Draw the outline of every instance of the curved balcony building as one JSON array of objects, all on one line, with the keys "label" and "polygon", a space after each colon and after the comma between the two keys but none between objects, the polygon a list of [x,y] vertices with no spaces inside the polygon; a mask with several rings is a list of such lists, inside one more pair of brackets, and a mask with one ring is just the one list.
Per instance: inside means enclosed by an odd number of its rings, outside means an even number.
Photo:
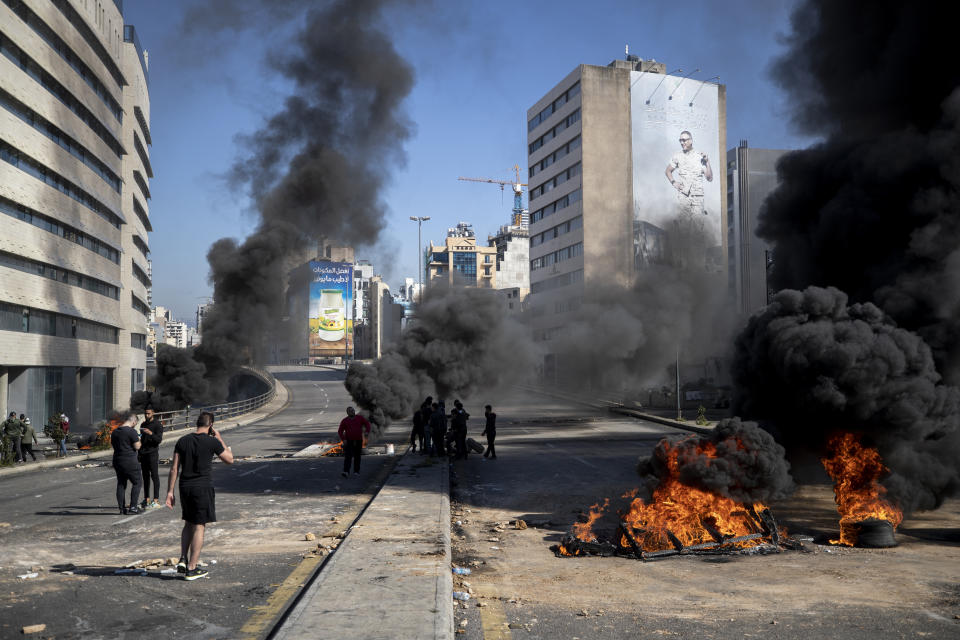
[{"label": "curved balcony building", "polygon": [[39,428],[53,412],[63,411],[81,431],[98,422],[113,408],[127,406],[131,391],[144,387],[150,279],[149,242],[150,118],[147,57],[132,26],[124,25],[121,0],[0,0],[0,305],[0,411],[25,413]]}]

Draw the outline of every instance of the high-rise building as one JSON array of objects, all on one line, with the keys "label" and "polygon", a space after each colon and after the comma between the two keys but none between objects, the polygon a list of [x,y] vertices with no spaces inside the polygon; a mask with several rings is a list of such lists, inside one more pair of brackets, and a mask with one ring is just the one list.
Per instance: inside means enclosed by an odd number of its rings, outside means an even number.
[{"label": "high-rise building", "polygon": [[667,258],[676,247],[667,246],[671,228],[682,225],[704,245],[695,251],[695,261],[705,269],[723,270],[726,208],[722,190],[725,183],[725,86],[667,73],[664,64],[628,56],[628,60],[615,60],[607,66],[579,65],[528,110],[528,170],[530,225],[530,296],[527,302],[534,340],[549,342],[563,326],[566,314],[579,308],[589,293],[609,284],[629,286],[638,270]]},{"label": "high-rise building", "polygon": [[488,245],[496,249],[496,288],[505,312],[509,315],[517,315],[522,311],[524,302],[530,290],[530,240],[528,219],[526,214],[514,214],[513,224],[501,226],[495,235],[488,236]]},{"label": "high-rise building", "polygon": [[80,429],[103,419],[110,409],[127,405],[131,391],[143,388],[149,310],[148,235],[152,228],[148,212],[152,171],[147,148],[151,144],[147,57],[132,26],[123,24],[122,3],[57,0],[53,2],[5,2],[0,2],[0,211],[4,232],[0,237],[0,411],[18,410],[41,424],[54,412],[64,411]]},{"label": "high-rise building", "polygon": [[764,200],[777,187],[776,163],[788,150],[749,148],[746,140],[742,140],[737,147],[727,151],[727,189],[729,253],[728,278],[731,295],[739,312],[745,315],[749,315],[763,308],[768,302],[767,270],[771,260],[772,247],[756,235],[759,211]]},{"label": "high-rise building", "polygon": [[187,348],[189,340],[188,326],[185,322],[179,321],[171,321],[166,323],[166,344],[183,349]]},{"label": "high-rise building", "polygon": [[198,335],[202,335],[202,329],[203,321],[206,315],[212,306],[212,303],[207,303],[198,305],[196,313],[196,331]]},{"label": "high-rise building", "polygon": [[457,226],[450,228],[443,245],[434,245],[431,240],[429,247],[429,261],[427,265],[427,284],[441,278],[451,283],[457,282],[479,287],[496,288],[496,247],[478,245],[476,236],[471,225],[461,221]]}]

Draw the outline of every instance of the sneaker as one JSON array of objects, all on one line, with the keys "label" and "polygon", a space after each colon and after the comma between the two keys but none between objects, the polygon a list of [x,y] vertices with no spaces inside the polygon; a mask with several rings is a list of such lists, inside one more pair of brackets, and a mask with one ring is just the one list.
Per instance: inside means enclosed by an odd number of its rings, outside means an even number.
[{"label": "sneaker", "polygon": [[341,476],[345,478],[349,477],[348,476],[348,472],[344,471],[342,473],[341,471]]},{"label": "sneaker", "polygon": [[128,509],[127,508],[126,514],[129,515],[139,515],[143,513],[143,510],[138,507],[135,506]]},{"label": "sneaker", "polygon": [[354,475],[360,475],[360,472],[358,471],[354,471]]},{"label": "sneaker", "polygon": [[185,558],[181,557],[177,563],[176,566],[177,573],[183,574],[187,573],[187,564]]},{"label": "sneaker", "polygon": [[210,573],[205,569],[198,567],[194,569],[186,571],[184,575],[184,580],[190,581],[205,577]]},{"label": "sneaker", "polygon": [[140,509],[143,510],[150,506],[148,501],[147,500],[143,500],[140,504]]}]

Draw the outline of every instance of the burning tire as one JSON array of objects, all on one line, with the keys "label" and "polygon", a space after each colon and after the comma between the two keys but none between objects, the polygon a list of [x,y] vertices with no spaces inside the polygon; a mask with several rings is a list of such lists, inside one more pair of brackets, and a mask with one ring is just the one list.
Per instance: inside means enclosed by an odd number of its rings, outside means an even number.
[{"label": "burning tire", "polygon": [[892,523],[880,519],[870,518],[862,521],[849,523],[842,525],[844,536],[857,541],[855,546],[866,548],[888,548],[897,546]]}]

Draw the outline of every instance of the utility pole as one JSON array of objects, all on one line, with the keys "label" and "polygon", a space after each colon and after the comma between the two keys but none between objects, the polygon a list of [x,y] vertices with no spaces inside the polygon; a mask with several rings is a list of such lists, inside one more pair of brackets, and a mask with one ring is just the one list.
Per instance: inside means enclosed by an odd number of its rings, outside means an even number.
[{"label": "utility pole", "polygon": [[422,222],[432,219],[428,216],[410,216],[410,220],[418,223],[418,247],[417,252],[418,270],[419,288],[418,292],[421,301],[423,294],[423,270],[425,269],[425,265],[421,264],[422,258],[420,252],[422,249]]}]

